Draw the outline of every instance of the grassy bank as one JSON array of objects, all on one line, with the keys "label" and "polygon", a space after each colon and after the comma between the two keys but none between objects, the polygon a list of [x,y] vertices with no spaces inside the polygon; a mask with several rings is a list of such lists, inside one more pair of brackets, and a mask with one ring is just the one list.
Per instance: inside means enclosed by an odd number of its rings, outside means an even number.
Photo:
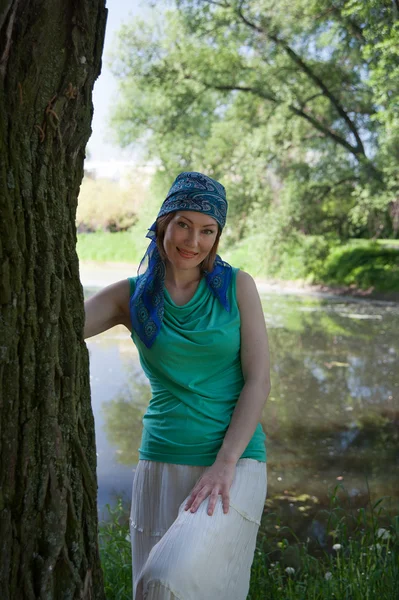
[{"label": "grassy bank", "polygon": [[327,240],[319,236],[298,236],[270,245],[264,235],[257,235],[250,239],[244,239],[226,252],[224,256],[227,261],[248,271],[257,277],[306,282],[312,284],[323,284],[331,286],[351,286],[365,290],[371,288],[377,292],[399,292],[399,244],[394,240],[383,240],[376,242],[365,240],[352,240],[344,244],[334,240]]},{"label": "grassy bank", "polygon": [[99,231],[95,233],[83,233],[78,235],[77,252],[81,261],[112,262],[122,262],[138,264],[142,257],[146,246],[145,241],[139,246],[137,237],[131,231],[112,233]]},{"label": "grassy bank", "polygon": [[[259,234],[226,248],[221,247],[221,253],[226,260],[260,278],[269,278],[335,286],[352,286],[362,289],[373,289],[377,292],[399,292],[399,240],[383,240],[376,242],[365,240],[353,240],[345,244],[340,243],[336,240],[327,240],[319,236],[296,236],[272,245],[263,234]],[[129,232],[84,234],[78,235],[78,252],[80,260],[86,260],[102,262],[130,262],[138,265],[148,243],[142,232],[134,228]]]},{"label": "grassy bank", "polygon": [[[247,600],[323,600],[327,599],[344,600],[393,600],[398,598],[399,582],[399,517],[387,517],[381,500],[373,506],[355,511],[345,511],[338,506],[334,497],[327,518],[329,542],[327,546],[316,546],[314,540],[289,542],[287,538],[292,538],[292,533],[282,526],[275,530],[275,535],[266,534],[267,520],[271,515],[265,515],[261,526],[252,570],[250,592]],[[121,503],[110,514],[110,520],[100,526],[100,542],[102,563],[104,571],[107,600],[132,600],[130,540],[128,525]]]}]

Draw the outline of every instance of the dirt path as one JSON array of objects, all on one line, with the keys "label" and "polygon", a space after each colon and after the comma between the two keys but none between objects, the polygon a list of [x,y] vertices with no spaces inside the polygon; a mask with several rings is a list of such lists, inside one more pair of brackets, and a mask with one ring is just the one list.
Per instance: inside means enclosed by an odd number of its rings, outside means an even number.
[{"label": "dirt path", "polygon": [[90,287],[101,288],[126,278],[134,276],[137,274],[137,266],[129,263],[112,263],[114,262],[101,263],[89,261],[80,261],[80,277],[83,287]]}]

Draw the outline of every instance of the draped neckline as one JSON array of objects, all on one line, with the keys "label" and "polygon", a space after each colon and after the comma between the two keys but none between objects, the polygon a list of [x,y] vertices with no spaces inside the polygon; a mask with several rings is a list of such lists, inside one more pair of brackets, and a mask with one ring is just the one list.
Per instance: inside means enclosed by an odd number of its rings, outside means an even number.
[{"label": "draped neckline", "polygon": [[205,277],[202,277],[198,284],[196,289],[193,295],[189,301],[184,304],[180,305],[175,303],[167,289],[165,285],[164,290],[164,295],[167,302],[169,304],[176,309],[183,309],[190,308],[197,300],[198,296],[202,294],[204,286],[206,283]]}]

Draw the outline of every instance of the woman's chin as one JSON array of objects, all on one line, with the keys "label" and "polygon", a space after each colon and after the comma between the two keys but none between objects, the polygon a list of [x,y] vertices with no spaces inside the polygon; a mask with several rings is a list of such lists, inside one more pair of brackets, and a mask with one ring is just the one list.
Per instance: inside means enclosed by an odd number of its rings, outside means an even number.
[{"label": "woman's chin", "polygon": [[177,254],[172,257],[168,257],[168,262],[175,268],[186,270],[192,269],[198,267],[199,267],[201,260],[196,257],[190,258],[185,258]]}]

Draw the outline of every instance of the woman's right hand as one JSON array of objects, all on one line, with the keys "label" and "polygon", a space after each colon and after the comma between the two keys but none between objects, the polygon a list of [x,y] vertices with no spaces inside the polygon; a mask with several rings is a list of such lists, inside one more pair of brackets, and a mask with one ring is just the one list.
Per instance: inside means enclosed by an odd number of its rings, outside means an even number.
[{"label": "woman's right hand", "polygon": [[130,331],[131,329],[129,310],[130,286],[128,279],[124,279],[105,288],[90,298],[85,303],[85,316],[84,339],[88,338],[107,330],[118,324],[124,324]]}]

